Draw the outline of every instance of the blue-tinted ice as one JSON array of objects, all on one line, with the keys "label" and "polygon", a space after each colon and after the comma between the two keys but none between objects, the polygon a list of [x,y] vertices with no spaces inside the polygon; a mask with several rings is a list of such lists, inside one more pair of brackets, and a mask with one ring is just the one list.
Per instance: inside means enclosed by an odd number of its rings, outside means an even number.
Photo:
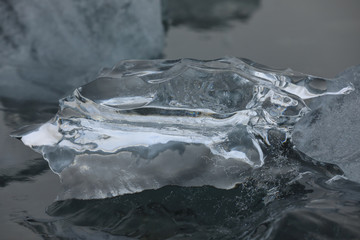
[{"label": "blue-tinted ice", "polygon": [[274,70],[244,59],[228,57],[210,61],[201,61],[189,59],[173,60],[135,60],[123,61],[113,68],[104,70],[95,81],[75,90],[72,95],[61,100],[59,112],[53,119],[37,128],[21,134],[24,143],[42,154],[49,163],[52,170],[60,176],[65,190],[59,198],[102,198],[157,188],[167,185],[195,186],[210,185],[221,188],[230,188],[241,181],[241,173],[250,168],[263,166],[270,135],[276,135],[280,142],[290,138],[295,123],[309,111],[305,101],[319,96],[345,94],[353,89],[351,85],[330,84],[332,81],[287,70]]}]

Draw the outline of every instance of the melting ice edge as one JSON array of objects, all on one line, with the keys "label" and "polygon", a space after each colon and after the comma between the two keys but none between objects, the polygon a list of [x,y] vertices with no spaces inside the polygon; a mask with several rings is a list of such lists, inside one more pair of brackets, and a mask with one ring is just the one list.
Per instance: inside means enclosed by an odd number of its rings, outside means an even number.
[{"label": "melting ice edge", "polygon": [[75,90],[72,95],[60,100],[60,109],[54,118],[34,130],[17,133],[24,143],[42,154],[49,163],[51,170],[60,176],[64,190],[60,198],[78,198],[85,199],[109,197],[151,189],[155,189],[167,185],[194,186],[211,185],[220,188],[231,188],[240,181],[241,175],[246,169],[263,166],[270,145],[269,137],[275,134],[280,141],[291,140],[291,135],[294,124],[310,110],[305,102],[312,98],[328,95],[346,94],[354,90],[351,85],[295,72],[291,70],[275,70],[244,59],[226,57],[218,60],[204,61],[190,59],[170,60],[131,60],[123,61],[111,69],[104,69],[94,81]]}]

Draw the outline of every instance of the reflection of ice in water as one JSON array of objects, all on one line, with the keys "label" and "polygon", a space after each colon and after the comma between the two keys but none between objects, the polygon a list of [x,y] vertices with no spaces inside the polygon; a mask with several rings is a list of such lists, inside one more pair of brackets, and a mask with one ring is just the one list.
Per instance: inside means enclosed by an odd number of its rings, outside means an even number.
[{"label": "reflection of ice in water", "polygon": [[269,143],[269,131],[283,136],[282,140],[289,138],[294,124],[309,110],[303,100],[329,94],[343,94],[352,90],[351,86],[342,86],[328,91],[323,85],[314,83],[328,81],[287,70],[282,71],[269,69],[246,60],[234,58],[225,58],[212,61],[201,61],[185,59],[173,61],[154,60],[150,61],[123,61],[112,69],[104,70],[96,80],[76,90],[73,95],[61,100],[59,112],[53,119],[36,130],[23,134],[22,141],[42,153],[49,162],[53,171],[60,175],[65,189],[63,197],[90,198],[100,198],[149,189],[171,184],[191,186],[211,185],[222,188],[229,188],[241,180],[241,173],[251,167],[262,166],[264,159],[264,151]]}]

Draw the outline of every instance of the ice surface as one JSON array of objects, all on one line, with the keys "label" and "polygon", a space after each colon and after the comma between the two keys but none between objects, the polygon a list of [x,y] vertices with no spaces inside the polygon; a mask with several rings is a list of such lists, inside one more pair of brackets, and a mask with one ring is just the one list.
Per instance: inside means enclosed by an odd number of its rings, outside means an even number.
[{"label": "ice surface", "polygon": [[274,70],[244,59],[227,57],[211,61],[201,61],[188,59],[172,60],[134,60],[124,61],[111,69],[105,69],[96,80],[75,90],[72,95],[60,101],[60,110],[54,118],[38,128],[18,134],[25,144],[40,152],[49,163],[52,170],[60,176],[64,187],[62,198],[100,198],[157,188],[167,185],[196,186],[211,185],[221,188],[231,188],[241,180],[241,174],[249,169],[262,166],[273,135],[282,142],[290,138],[294,124],[310,110],[304,102],[319,96],[349,93],[354,88],[346,83],[332,83],[332,81],[302,74],[289,70]]},{"label": "ice surface", "polygon": [[338,82],[353,82],[355,89],[350,95],[332,96],[328,96],[312,102],[310,106],[313,110],[299,121],[296,125],[293,136],[293,140],[298,149],[310,156],[321,161],[337,164],[345,173],[348,178],[355,181],[360,182],[360,125],[360,66],[350,68],[338,76]]},{"label": "ice surface", "polygon": [[94,78],[100,69],[105,66],[112,66],[122,59],[145,58],[152,58],[157,57],[162,53],[164,34],[161,18],[161,5],[159,0],[139,0],[135,1],[127,0],[120,1],[112,0],[80,0],[76,1],[68,0],[55,1],[39,0],[20,0],[14,1],[2,0],[0,4],[0,97],[15,98],[19,101],[28,99],[45,102],[56,101],[77,87]]}]

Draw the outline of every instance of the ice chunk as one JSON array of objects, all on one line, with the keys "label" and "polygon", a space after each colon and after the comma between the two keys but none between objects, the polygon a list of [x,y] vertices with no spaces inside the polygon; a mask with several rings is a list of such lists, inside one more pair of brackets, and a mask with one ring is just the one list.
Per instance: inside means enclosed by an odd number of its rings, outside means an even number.
[{"label": "ice chunk", "polygon": [[162,0],[164,20],[167,24],[176,25],[185,25],[193,28],[202,29],[208,29],[227,26],[231,20],[241,20],[245,21],[249,19],[252,14],[260,7],[260,0],[225,0],[221,1],[213,0],[199,0],[195,1],[189,0],[184,0],[180,1],[176,0]]},{"label": "ice chunk", "polygon": [[341,94],[351,91],[352,87],[345,84],[327,90],[327,85],[330,81],[294,72],[290,70],[273,70],[244,59],[228,57],[211,61],[201,61],[188,59],[172,60],[134,60],[124,61],[111,69],[104,70],[96,80],[74,91],[72,95],[60,101],[60,110],[54,118],[37,129],[21,134],[23,142],[42,154],[49,162],[51,169],[61,177],[64,188],[63,198],[101,198],[156,188],[171,184],[186,186],[212,185],[221,188],[230,188],[240,181],[241,173],[250,168],[263,166],[270,133],[276,134],[283,141],[291,135],[293,126],[309,109],[303,100],[330,94]]},{"label": "ice chunk", "polygon": [[318,160],[331,163],[336,164],[343,170],[348,178],[355,181],[360,182],[360,138],[360,80],[360,66],[350,68],[338,76],[336,83],[341,83],[352,82],[356,90],[348,95],[344,95],[328,97],[313,101],[310,106],[313,110],[299,121],[296,125],[293,136],[293,140],[298,149],[310,156]]},{"label": "ice chunk", "polygon": [[15,1],[0,1],[0,97],[14,98],[18,101],[31,99],[46,102],[56,101],[75,88],[84,84],[88,79],[92,80],[103,66],[112,66],[121,59],[148,58],[158,57],[162,52],[164,40],[164,33],[161,18],[161,5],[159,0],[140,0],[136,1],[126,0],[121,1],[111,0],[81,0],[75,1],[69,0],[55,1],[37,0],[31,1],[23,0]]}]

